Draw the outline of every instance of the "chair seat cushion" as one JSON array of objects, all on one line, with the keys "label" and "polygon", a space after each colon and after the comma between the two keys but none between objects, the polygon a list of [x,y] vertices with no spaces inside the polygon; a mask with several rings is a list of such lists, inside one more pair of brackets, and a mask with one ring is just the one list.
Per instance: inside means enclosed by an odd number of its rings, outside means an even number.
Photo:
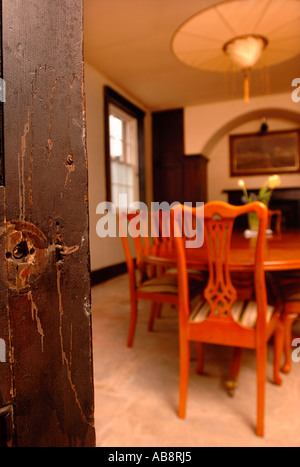
[{"label": "chair seat cushion", "polygon": [[136,289],[139,291],[157,293],[178,294],[177,280],[177,276],[171,277],[173,276],[162,276],[156,277],[145,281]]},{"label": "chair seat cushion", "polygon": [[[231,314],[234,320],[240,324],[246,327],[255,328],[257,319],[257,303],[254,301],[249,301],[237,300],[233,305],[231,309]],[[210,306],[208,302],[203,300],[199,300],[192,310],[190,315],[189,322],[195,323],[204,321],[208,316],[210,312]],[[268,305],[267,308],[267,322],[269,322],[275,310],[274,306]]]},{"label": "chair seat cushion", "polygon": [[[178,291],[177,276],[167,275],[156,277],[145,281],[139,286],[137,288],[138,291],[156,293],[163,293],[177,295]],[[203,285],[196,279],[190,278],[188,279],[189,285],[189,294],[190,298],[201,295],[203,291]]]}]

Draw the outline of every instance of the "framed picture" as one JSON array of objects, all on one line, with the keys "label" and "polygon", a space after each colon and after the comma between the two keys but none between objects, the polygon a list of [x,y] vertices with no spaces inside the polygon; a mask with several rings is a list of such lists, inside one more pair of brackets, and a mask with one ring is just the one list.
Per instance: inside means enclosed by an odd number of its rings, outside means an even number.
[{"label": "framed picture", "polygon": [[251,175],[281,173],[293,173],[300,172],[300,162],[299,158],[300,146],[300,130],[290,130],[288,131],[279,131],[262,133],[235,135],[230,135],[229,139],[230,149],[230,176]]}]

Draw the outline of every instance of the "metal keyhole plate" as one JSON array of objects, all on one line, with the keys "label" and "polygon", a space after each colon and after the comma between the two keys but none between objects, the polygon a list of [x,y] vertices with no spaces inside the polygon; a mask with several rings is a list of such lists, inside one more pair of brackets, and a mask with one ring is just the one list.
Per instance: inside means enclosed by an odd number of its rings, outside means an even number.
[{"label": "metal keyhole plate", "polygon": [[22,259],[27,257],[28,253],[28,249],[27,242],[25,241],[23,241],[18,244],[18,245],[14,247],[12,254],[13,258],[17,260]]},{"label": "metal keyhole plate", "polygon": [[34,283],[44,270],[48,261],[48,247],[47,240],[43,233],[33,224],[24,221],[13,221],[7,224],[6,247],[6,251],[5,255],[8,267],[8,279],[10,289],[19,292],[30,289],[31,285]]}]

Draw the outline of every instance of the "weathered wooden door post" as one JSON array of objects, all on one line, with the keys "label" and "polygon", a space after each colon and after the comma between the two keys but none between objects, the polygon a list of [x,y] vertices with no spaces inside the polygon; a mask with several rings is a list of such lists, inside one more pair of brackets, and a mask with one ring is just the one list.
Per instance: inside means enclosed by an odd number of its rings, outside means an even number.
[{"label": "weathered wooden door post", "polygon": [[6,87],[6,100],[3,104],[4,140],[4,180],[0,192],[0,338],[5,345],[5,362],[0,362],[0,444],[22,446],[95,446],[94,411],[89,264],[87,169],[83,59],[83,0],[2,0],[2,74]]}]

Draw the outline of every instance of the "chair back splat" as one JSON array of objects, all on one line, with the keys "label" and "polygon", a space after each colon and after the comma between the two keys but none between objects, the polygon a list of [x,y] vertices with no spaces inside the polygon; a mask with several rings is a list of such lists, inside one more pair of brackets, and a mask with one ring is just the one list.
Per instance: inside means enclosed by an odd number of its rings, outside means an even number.
[{"label": "chair back splat", "polygon": [[210,306],[210,316],[219,318],[231,317],[231,309],[237,297],[236,291],[231,281],[228,263],[233,222],[228,219],[223,219],[217,214],[205,221],[205,230],[207,241],[210,243],[207,250],[209,263],[209,278],[207,287],[205,290],[205,297]]}]

